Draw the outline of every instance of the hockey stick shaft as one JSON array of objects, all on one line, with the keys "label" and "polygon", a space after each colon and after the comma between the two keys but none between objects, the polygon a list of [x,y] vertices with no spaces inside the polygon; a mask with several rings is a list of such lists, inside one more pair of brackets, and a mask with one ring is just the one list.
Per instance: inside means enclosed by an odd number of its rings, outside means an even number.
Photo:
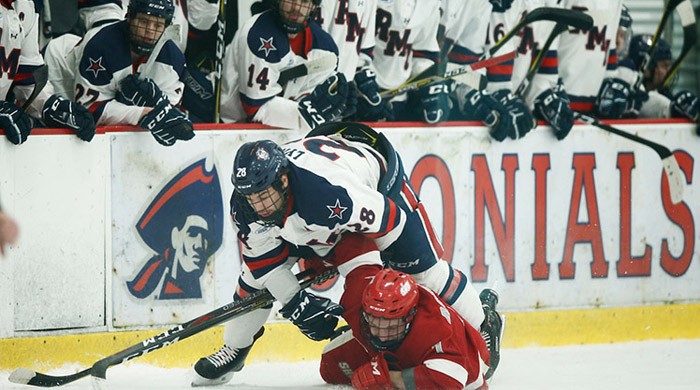
[{"label": "hockey stick shaft", "polygon": [[668,87],[668,86],[676,73],[680,68],[682,62],[696,44],[697,38],[697,31],[695,13],[690,0],[686,0],[679,4],[676,9],[678,12],[683,31],[683,46],[680,54],[672,64],[662,83],[663,88]]},{"label": "hockey stick shaft", "polygon": [[21,106],[22,111],[26,111],[46,85],[48,81],[48,65],[44,64],[38,68],[32,73],[35,83],[32,91],[30,95],[25,102]]},{"label": "hockey stick shaft", "polygon": [[163,47],[168,40],[178,40],[180,35],[180,26],[176,24],[172,24],[167,26],[156,43],[147,60],[139,69],[139,73],[141,76],[153,79],[155,75],[155,70],[154,65]]},{"label": "hockey stick shaft", "polygon": [[278,83],[283,86],[294,79],[308,75],[323,72],[327,72],[335,69],[337,62],[335,55],[325,55],[281,71],[278,79]]},{"label": "hockey stick shaft", "polygon": [[[276,300],[267,289],[263,289],[241,300],[230,303],[159,334],[114,354],[108,356],[97,362],[91,367],[71,375],[61,376],[52,376],[21,368],[16,369],[10,376],[9,380],[14,383],[26,384],[41,387],[55,387],[67,384],[88,376],[92,376],[105,379],[107,369],[112,366],[117,365],[175,343],[234,318],[270,304]],[[331,269],[307,279],[312,270],[304,271],[296,275],[301,281],[299,285],[302,290],[314,284],[320,283],[337,275],[337,269]]]},{"label": "hockey stick shaft", "polygon": [[683,176],[677,161],[671,150],[662,145],[614,127],[610,125],[603,123],[592,117],[578,112],[574,112],[574,117],[579,120],[590,125],[649,147],[655,151],[661,159],[663,164],[663,168],[667,176],[672,203],[676,204],[682,201],[685,186]]},{"label": "hockey stick shaft", "polygon": [[226,6],[227,0],[219,0],[219,13],[217,19],[217,31],[215,57],[215,83],[214,87],[215,99],[214,115],[213,122],[218,124],[220,120],[220,112],[221,92],[222,82],[223,60],[225,49],[226,14]]}]

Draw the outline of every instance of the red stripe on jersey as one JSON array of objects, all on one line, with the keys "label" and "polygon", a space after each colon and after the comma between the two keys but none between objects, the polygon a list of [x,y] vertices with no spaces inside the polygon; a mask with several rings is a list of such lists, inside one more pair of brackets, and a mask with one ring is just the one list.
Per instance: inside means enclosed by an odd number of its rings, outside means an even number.
[{"label": "red stripe on jersey", "polygon": [[242,106],[248,117],[253,117],[257,112],[260,108],[260,106],[254,106],[246,104],[241,98],[241,102]]},{"label": "red stripe on jersey", "polygon": [[422,203],[420,203],[417,210],[420,215],[422,220],[424,224],[424,229],[428,235],[432,247],[434,252],[436,253],[437,257],[442,258],[444,253],[444,249],[436,235],[434,230],[432,226],[427,213]]},{"label": "red stripe on jersey", "polygon": [[289,255],[289,249],[285,246],[282,252],[278,255],[274,257],[252,261],[247,261],[246,264],[253,273],[258,270],[285,261]]},{"label": "red stripe on jersey", "polygon": [[556,57],[545,57],[541,63],[541,67],[545,68],[549,68],[558,67],[558,58]]},{"label": "red stripe on jersey", "polygon": [[593,110],[594,103],[592,102],[571,102],[570,105],[571,109],[574,111],[588,112],[592,112]]},{"label": "red stripe on jersey", "polygon": [[239,285],[236,290],[236,295],[240,297],[241,298],[245,298],[251,294],[242,288]]},{"label": "red stripe on jersey", "polygon": [[497,65],[488,68],[488,74],[505,75],[512,75],[513,69],[513,64],[514,63],[510,62],[509,63]]},{"label": "red stripe on jersey", "polygon": [[371,238],[376,238],[384,236],[387,233],[391,231],[396,227],[397,215],[398,213],[396,204],[392,200],[387,198],[388,216],[387,214],[386,228],[376,233],[369,233],[364,236]]}]

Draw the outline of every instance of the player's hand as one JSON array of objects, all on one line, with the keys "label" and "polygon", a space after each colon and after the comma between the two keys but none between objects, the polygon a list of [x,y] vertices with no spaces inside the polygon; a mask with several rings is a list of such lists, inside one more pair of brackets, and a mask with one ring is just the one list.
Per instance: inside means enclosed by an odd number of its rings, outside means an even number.
[{"label": "player's hand", "polygon": [[564,90],[560,88],[552,88],[545,91],[538,95],[534,102],[534,114],[536,118],[544,120],[551,126],[558,140],[562,140],[569,134],[574,122],[573,112],[570,107],[570,102],[568,96]]},{"label": "player's hand", "polygon": [[122,79],[119,84],[120,88],[116,96],[116,100],[127,105],[146,107],[155,107],[162,101],[167,99],[167,97],[156,84],[154,81],[148,78],[139,78],[138,74],[130,74]]},{"label": "player's hand", "polygon": [[623,80],[615,78],[605,78],[602,83],[595,101],[595,113],[599,118],[614,119],[621,118],[628,106],[631,93],[631,89],[629,84]]},{"label": "player's hand", "polygon": [[151,110],[139,121],[139,125],[143,128],[150,131],[157,142],[165,146],[171,146],[178,140],[187,140],[192,139],[195,135],[192,123],[181,111],[176,108],[171,106],[167,100],[165,100]]},{"label": "player's hand", "polygon": [[16,145],[21,144],[26,141],[33,127],[33,121],[19,106],[7,101],[0,101],[0,126],[4,131],[9,141]]},{"label": "player's hand", "polygon": [[376,82],[376,73],[369,68],[364,68],[354,74],[354,82],[358,91],[358,105],[356,117],[354,119],[358,121],[367,121],[371,122],[378,121],[390,121],[394,120],[393,110],[390,103],[382,98],[379,94],[379,87]]},{"label": "player's hand", "polygon": [[363,390],[391,390],[398,387],[392,381],[392,372],[401,372],[397,364],[398,360],[395,355],[385,352],[372,358],[371,361],[361,366],[355,370],[352,379],[352,385],[354,389]]},{"label": "player's hand", "polygon": [[431,124],[436,124],[449,119],[450,107],[451,106],[449,96],[451,81],[449,80],[441,80],[429,84],[419,89],[418,93],[423,114],[424,122]]},{"label": "player's hand", "polygon": [[337,316],[341,315],[343,311],[343,307],[333,302],[329,298],[320,297],[300,289],[292,298],[280,311],[284,318],[288,319],[294,324],[309,338],[316,341],[327,339],[333,335],[336,326],[338,322]]},{"label": "player's hand", "polygon": [[674,95],[673,99],[671,102],[671,113],[672,117],[684,117],[692,120],[696,122],[698,121],[699,112],[700,108],[698,98],[696,95],[688,91],[681,91]]},{"label": "player's hand", "polygon": [[350,94],[351,87],[342,73],[336,73],[315,88],[312,93],[306,96],[299,101],[298,109],[303,118],[311,129],[322,124],[339,120],[347,108],[347,101]]},{"label": "player's hand", "polygon": [[92,140],[95,134],[96,126],[94,118],[87,108],[79,104],[64,98],[59,95],[52,95],[45,103],[42,110],[42,117],[45,124],[50,127],[54,127],[67,128],[75,131],[78,137],[84,141],[88,142]]},{"label": "player's hand", "polygon": [[523,100],[519,97],[514,95],[509,91],[504,89],[493,93],[494,98],[498,100],[504,108],[499,110],[499,120],[497,124],[492,127],[492,135],[496,140],[501,141],[507,136],[512,139],[518,139],[523,137],[531,130],[537,126],[537,122]]}]

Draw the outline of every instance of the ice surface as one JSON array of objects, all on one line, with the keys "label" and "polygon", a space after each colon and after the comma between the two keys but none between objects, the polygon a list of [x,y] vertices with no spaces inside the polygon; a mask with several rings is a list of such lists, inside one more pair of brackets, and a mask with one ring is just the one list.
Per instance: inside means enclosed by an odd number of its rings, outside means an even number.
[{"label": "ice surface", "polygon": [[[546,389],[594,389],[598,390],[651,389],[675,390],[700,388],[700,340],[676,340],[543,348],[537,347],[503,350],[500,365],[490,385],[491,389],[499,390]],[[293,388],[298,389],[348,389],[349,387],[325,385],[317,372],[318,362],[259,364],[246,366],[228,385],[216,388],[261,389]],[[175,390],[190,389],[190,371],[186,369],[163,369],[139,364],[135,361],[122,366],[116,366],[108,370],[107,381],[101,384],[101,388],[110,390],[153,389]],[[28,389],[32,387],[8,383],[9,371],[0,371],[0,389]],[[68,389],[93,389],[93,383],[88,377],[62,387]],[[86,367],[68,367],[48,373],[58,375],[71,373]]]}]

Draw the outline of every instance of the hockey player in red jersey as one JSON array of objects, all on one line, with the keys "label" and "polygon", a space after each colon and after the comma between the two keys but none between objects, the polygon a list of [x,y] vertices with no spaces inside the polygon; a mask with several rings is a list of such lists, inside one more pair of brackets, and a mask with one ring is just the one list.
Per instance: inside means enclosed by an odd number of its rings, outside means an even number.
[{"label": "hockey player in red jersey", "polygon": [[[344,315],[351,328],[332,340],[324,349],[320,366],[320,374],[325,381],[331,384],[350,384],[357,389],[488,389],[485,379],[489,358],[489,352],[478,330],[471,326],[433,292],[417,284],[412,277],[404,273],[390,269],[377,270],[369,267],[361,267],[348,276],[345,292],[341,303],[345,309]],[[492,290],[486,289],[482,294],[494,294]],[[352,297],[362,296],[361,301]]]}]

